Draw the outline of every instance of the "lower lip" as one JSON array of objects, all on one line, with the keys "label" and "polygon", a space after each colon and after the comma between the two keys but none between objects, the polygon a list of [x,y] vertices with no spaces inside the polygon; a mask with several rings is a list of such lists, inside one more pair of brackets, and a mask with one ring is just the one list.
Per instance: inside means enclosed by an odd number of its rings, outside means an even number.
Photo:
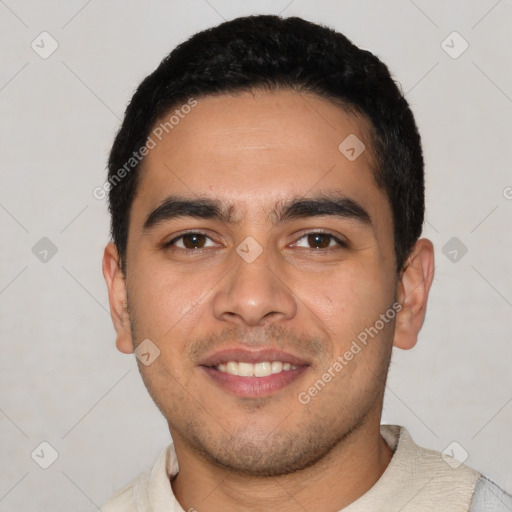
[{"label": "lower lip", "polygon": [[302,366],[275,374],[263,377],[242,377],[217,370],[214,368],[202,366],[201,368],[219,385],[225,390],[241,397],[248,397],[253,398],[269,396],[286,387],[298,379],[306,370],[308,366]]}]

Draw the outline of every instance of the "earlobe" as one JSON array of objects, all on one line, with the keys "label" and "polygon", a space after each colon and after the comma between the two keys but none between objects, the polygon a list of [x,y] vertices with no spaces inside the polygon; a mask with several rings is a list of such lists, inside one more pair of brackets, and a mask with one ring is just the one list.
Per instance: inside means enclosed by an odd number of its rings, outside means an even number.
[{"label": "earlobe", "polygon": [[102,265],[102,269],[108,290],[110,308],[111,316],[116,333],[116,346],[119,351],[128,354],[133,352],[133,343],[131,335],[130,321],[127,306],[127,297],[126,282],[121,268],[119,255],[115,244],[111,242],[105,247]]},{"label": "earlobe", "polygon": [[416,344],[418,335],[425,319],[428,297],[434,274],[434,251],[432,242],[427,239],[420,239],[416,243],[405,265],[400,279],[397,286],[397,301],[403,306],[396,318],[394,342],[394,346],[403,349],[411,349]]}]

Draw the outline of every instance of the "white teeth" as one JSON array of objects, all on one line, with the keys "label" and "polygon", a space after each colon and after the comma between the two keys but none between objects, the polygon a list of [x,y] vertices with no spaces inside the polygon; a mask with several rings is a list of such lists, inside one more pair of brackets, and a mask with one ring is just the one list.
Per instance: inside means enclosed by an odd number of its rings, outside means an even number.
[{"label": "white teeth", "polygon": [[254,365],[251,363],[238,362],[238,375],[241,376],[248,377],[252,377],[254,374]]},{"label": "white teeth", "polygon": [[221,372],[244,377],[264,377],[297,368],[289,363],[283,363],[280,361],[252,363],[230,361],[225,364],[221,363],[215,368]]},{"label": "white teeth", "polygon": [[261,362],[253,365],[254,367],[254,376],[259,377],[263,377],[271,375],[272,371],[272,367],[270,362]]},{"label": "white teeth", "polygon": [[280,373],[283,369],[283,363],[279,361],[273,361],[272,364],[271,368],[272,374]]},{"label": "white teeth", "polygon": [[[228,362],[226,366],[226,372],[234,375],[238,375],[238,363],[234,362]],[[219,367],[216,368],[219,369],[221,371]]]}]

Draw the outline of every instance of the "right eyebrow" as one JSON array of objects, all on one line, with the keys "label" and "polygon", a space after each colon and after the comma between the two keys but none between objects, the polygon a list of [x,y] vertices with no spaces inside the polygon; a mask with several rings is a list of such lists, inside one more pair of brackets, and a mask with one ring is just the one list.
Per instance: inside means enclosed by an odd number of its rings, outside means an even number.
[{"label": "right eyebrow", "polygon": [[151,212],[147,217],[143,226],[143,231],[147,232],[157,225],[166,221],[182,217],[192,217],[206,219],[217,219],[226,223],[232,223],[231,209],[225,209],[219,200],[205,198],[193,199],[189,199],[177,196],[170,196],[165,199],[163,203]]}]

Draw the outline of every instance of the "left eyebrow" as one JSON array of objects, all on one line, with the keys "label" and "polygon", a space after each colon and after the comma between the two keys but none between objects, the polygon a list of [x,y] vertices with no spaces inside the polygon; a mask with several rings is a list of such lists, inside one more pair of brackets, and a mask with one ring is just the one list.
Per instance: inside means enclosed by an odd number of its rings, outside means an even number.
[{"label": "left eyebrow", "polygon": [[[365,225],[372,225],[370,215],[357,201],[342,195],[323,195],[312,197],[297,197],[278,202],[269,215],[272,224],[277,225],[296,219],[324,216],[328,216],[355,220]],[[225,223],[232,224],[238,223],[233,218],[235,204],[226,205],[219,200],[207,198],[192,198],[181,196],[169,196],[163,202],[147,216],[143,226],[143,231],[148,232],[155,226],[166,221],[182,217],[190,217],[204,219],[215,219]]]},{"label": "left eyebrow", "polygon": [[280,224],[284,222],[300,218],[316,217],[321,216],[329,216],[341,218],[352,219],[366,225],[371,226],[372,224],[370,216],[363,206],[356,201],[348,197],[341,195],[321,195],[309,198],[296,198],[282,203],[274,209],[271,215],[274,224]]}]

